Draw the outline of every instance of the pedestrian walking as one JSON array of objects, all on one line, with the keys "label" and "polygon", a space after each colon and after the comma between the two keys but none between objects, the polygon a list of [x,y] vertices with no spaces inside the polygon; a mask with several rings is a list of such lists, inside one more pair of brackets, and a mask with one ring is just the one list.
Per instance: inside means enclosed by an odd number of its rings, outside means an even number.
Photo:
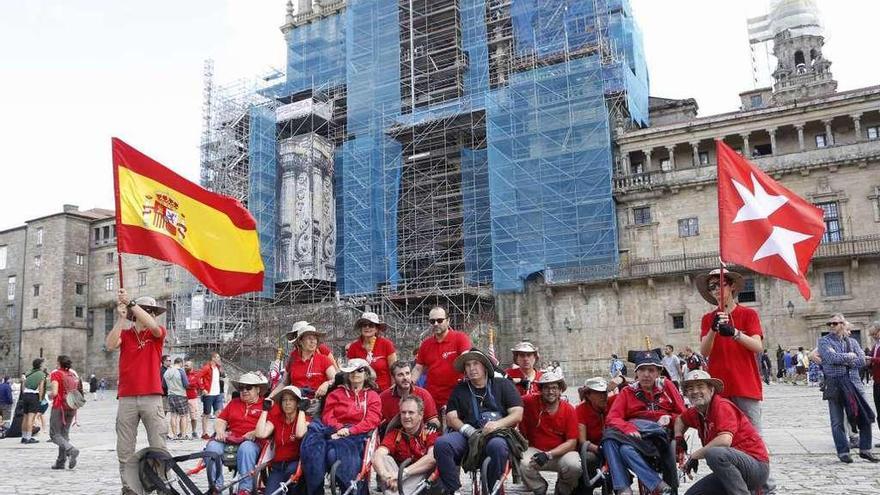
[{"label": "pedestrian walking", "polygon": [[857,421],[859,433],[859,457],[874,463],[880,462],[880,458],[874,456],[872,452],[872,424],[876,417],[865,396],[863,386],[858,373],[865,363],[865,356],[861,347],[855,339],[847,335],[848,323],[842,313],[834,313],[826,323],[830,332],[817,342],[825,376],[825,389],[822,396],[828,403],[832,433],[838,457],[843,463],[852,463],[853,459],[850,455],[850,444],[845,431],[844,422],[847,416]]},{"label": "pedestrian walking", "polygon": [[105,341],[106,348],[111,351],[120,348],[118,387],[118,402],[116,424],[117,443],[116,448],[123,494],[136,494],[128,482],[126,472],[130,462],[136,464],[133,454],[135,450],[139,423],[143,423],[150,447],[165,449],[168,426],[162,403],[162,384],[158,372],[167,330],[156,321],[156,317],[164,313],[166,308],[158,306],[153,297],[143,296],[131,301],[124,288],[119,288],[117,298],[118,319]]},{"label": "pedestrian walking", "polygon": [[90,375],[89,382],[89,391],[92,401],[97,400],[98,381],[94,373]]},{"label": "pedestrian walking", "polygon": [[197,439],[199,436],[197,432],[198,419],[201,415],[202,407],[202,403],[199,396],[200,392],[200,377],[198,371],[194,370],[192,361],[188,360],[184,364],[184,370],[186,374],[187,380],[186,394],[188,406],[188,412],[190,420],[190,428],[192,439]]},{"label": "pedestrian walking", "polygon": [[625,364],[618,356],[617,354],[612,354],[610,363],[609,368],[609,374],[612,379],[616,378],[619,376],[626,377],[627,371]]},{"label": "pedestrian walking", "polygon": [[768,385],[770,384],[770,379],[772,372],[772,364],[768,354],[768,352],[765,348],[760,356],[760,365],[761,373],[764,383]]},{"label": "pedestrian walking", "polygon": [[170,426],[171,434],[170,439],[182,440],[188,436],[187,428],[189,416],[189,406],[187,398],[187,388],[189,384],[186,372],[182,369],[183,359],[179,357],[174,359],[172,366],[165,371],[164,378],[168,388],[168,394],[167,398],[171,420]]},{"label": "pedestrian walking", "polygon": [[672,381],[676,388],[680,388],[682,376],[681,372],[682,368],[681,361],[678,356],[674,352],[674,347],[671,345],[666,345],[664,349],[664,356],[662,360],[662,363],[667,374]]},{"label": "pedestrian walking", "polygon": [[76,410],[67,399],[68,395],[77,391],[82,393],[82,384],[77,374],[72,368],[72,359],[64,354],[57,357],[57,369],[50,374],[50,389],[48,395],[52,402],[50,425],[50,441],[58,446],[58,451],[55,463],[50,467],[55,470],[64,469],[66,464],[69,469],[74,469],[77,463],[79,450],[71,444],[69,434],[70,428],[75,418]]},{"label": "pedestrian walking", "polygon": [[31,444],[38,443],[38,440],[32,437],[33,427],[42,408],[42,404],[46,393],[46,378],[48,376],[42,368],[44,360],[41,358],[33,359],[32,368],[24,377],[22,385],[22,391],[19,398],[23,405],[22,409],[24,414],[22,422],[21,433],[21,444]]},{"label": "pedestrian walking", "polygon": [[14,401],[9,376],[4,376],[0,382],[0,424],[7,420],[12,420],[12,408]]},{"label": "pedestrian walking", "polygon": [[105,397],[105,393],[107,388],[107,384],[106,379],[102,377],[99,381],[98,386],[98,399],[102,401]]},{"label": "pedestrian walking", "polygon": [[207,440],[211,438],[208,432],[208,422],[213,419],[223,409],[223,402],[221,386],[221,368],[222,360],[218,352],[212,352],[210,356],[210,360],[204,365],[200,372],[201,386],[202,393],[201,397],[202,403],[202,439]]}]

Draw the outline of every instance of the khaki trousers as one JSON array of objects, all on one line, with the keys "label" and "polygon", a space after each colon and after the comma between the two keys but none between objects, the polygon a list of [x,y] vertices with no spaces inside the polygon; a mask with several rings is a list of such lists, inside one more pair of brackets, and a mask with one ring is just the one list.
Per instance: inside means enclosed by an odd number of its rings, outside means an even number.
[{"label": "khaki trousers", "polygon": [[[403,481],[403,493],[409,495],[413,493],[417,486],[431,474],[431,472],[410,476]],[[399,469],[398,465],[394,459],[389,455],[385,455],[383,458],[386,469],[392,473],[395,477],[398,475]],[[399,495],[397,490],[390,490],[383,481],[382,483],[380,483],[384,495]],[[439,489],[439,483],[435,487],[435,491]],[[427,495],[428,492],[422,492],[422,495]]]},{"label": "khaki trousers", "polygon": [[[133,457],[136,447],[138,424],[143,421],[150,447],[165,449],[168,430],[168,425],[161,395],[149,395],[143,396],[119,397],[116,424],[117,443],[116,448],[119,465],[120,476],[123,487],[130,489],[133,483],[127,482],[125,474],[127,465],[131,462],[137,462]],[[138,472],[135,468],[132,472]]]},{"label": "khaki trousers", "polygon": [[542,451],[530,446],[524,453],[520,466],[523,482],[527,489],[537,494],[547,493],[548,487],[547,481],[540,475],[540,471],[549,471],[558,473],[555,489],[555,495],[569,495],[575,488],[582,473],[581,461],[578,452],[572,451],[559,458],[552,459],[539,469],[530,463],[532,456]]}]

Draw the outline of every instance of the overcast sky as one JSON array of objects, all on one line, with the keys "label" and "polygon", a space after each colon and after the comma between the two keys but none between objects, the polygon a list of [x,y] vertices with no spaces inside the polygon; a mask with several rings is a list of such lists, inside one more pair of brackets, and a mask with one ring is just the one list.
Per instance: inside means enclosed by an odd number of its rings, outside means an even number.
[{"label": "overcast sky", "polygon": [[[285,46],[279,29],[284,17],[285,0],[0,0],[0,164],[2,187],[0,198],[0,231],[19,225],[24,221],[61,210],[62,204],[78,204],[81,209],[113,206],[110,137],[115,135],[190,179],[197,181],[204,59],[215,59],[215,81],[222,83],[284,66]],[[745,18],[763,13],[765,0],[632,0],[637,20],[642,27],[651,80],[651,95],[676,98],[695,97],[702,116],[738,109],[738,92],[753,88]],[[880,70],[871,40],[880,14],[880,2],[861,0],[818,0],[826,28],[825,56],[833,62],[832,70],[841,90],[880,84]]]}]

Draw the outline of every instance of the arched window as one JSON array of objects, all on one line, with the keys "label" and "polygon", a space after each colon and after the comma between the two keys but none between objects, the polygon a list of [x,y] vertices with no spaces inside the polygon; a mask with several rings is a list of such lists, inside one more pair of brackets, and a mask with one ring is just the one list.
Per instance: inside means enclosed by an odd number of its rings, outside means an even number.
[{"label": "arched window", "polygon": [[804,55],[802,51],[799,50],[795,52],[794,56],[794,60],[795,66],[799,65],[803,65],[805,64],[805,60]]}]

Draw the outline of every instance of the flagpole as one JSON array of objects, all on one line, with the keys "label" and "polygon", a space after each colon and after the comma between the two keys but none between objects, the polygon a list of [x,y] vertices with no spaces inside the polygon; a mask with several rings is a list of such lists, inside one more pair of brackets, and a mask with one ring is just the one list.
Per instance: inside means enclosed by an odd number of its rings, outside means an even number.
[{"label": "flagpole", "polygon": [[719,167],[720,167],[721,147],[722,139],[716,137],[715,141],[716,147],[716,192],[718,200],[719,237],[719,254],[720,270],[719,285],[720,291],[718,301],[718,311],[722,312],[727,308],[724,308],[725,286],[725,275],[724,271],[725,265],[721,256],[721,252],[723,245],[723,237],[722,218],[720,204],[720,197],[721,189]]},{"label": "flagpole", "polygon": [[118,169],[116,161],[116,155],[113,151],[113,142],[115,138],[111,138],[111,164],[113,172],[114,199],[115,205],[115,227],[117,243],[117,256],[119,279],[119,287],[120,289],[124,288],[123,268],[122,263],[121,253],[119,249],[119,236],[121,232],[121,206],[119,188],[119,184]]}]

